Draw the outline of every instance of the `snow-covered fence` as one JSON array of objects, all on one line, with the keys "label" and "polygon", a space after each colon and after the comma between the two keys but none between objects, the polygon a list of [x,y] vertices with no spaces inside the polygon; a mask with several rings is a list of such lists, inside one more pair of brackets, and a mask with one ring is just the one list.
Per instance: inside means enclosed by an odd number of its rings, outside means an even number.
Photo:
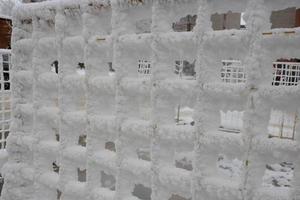
[{"label": "snow-covered fence", "polygon": [[[264,0],[223,1],[211,0],[173,0],[167,1],[153,0],[115,0],[111,1],[91,0],[66,1],[54,0],[40,3],[20,5],[15,11],[13,37],[13,72],[12,77],[13,101],[13,123],[8,141],[9,160],[3,168],[5,180],[3,199],[8,200],[50,199],[77,200],[113,199],[170,200],[186,199],[228,200],[239,199],[243,200],[300,199],[299,122],[295,128],[296,132],[294,140],[269,138],[268,124],[272,108],[289,112],[296,111],[299,117],[299,86],[285,87],[272,86],[273,67],[272,61],[283,56],[296,57],[299,53],[299,31],[295,29],[295,35],[265,35],[261,33],[270,28],[269,18],[271,11],[299,5],[299,0],[276,1]],[[264,187],[263,178],[267,166],[284,162],[294,164],[292,187]],[[215,12],[226,13],[230,10],[245,12],[247,30],[230,30],[212,31],[210,19]],[[244,63],[243,84],[226,84],[221,79],[222,66],[219,62],[225,58],[234,58]],[[225,112],[235,110],[244,111],[242,127],[239,133],[223,132],[220,128],[220,109]],[[195,61],[196,78],[183,79],[174,72],[174,63],[179,60]],[[188,15],[198,17],[192,32],[173,32],[173,23]],[[139,75],[137,63],[141,58],[151,62],[151,74],[147,77]],[[221,166],[230,176],[221,176],[218,172]],[[174,119],[174,108],[192,108],[178,110],[179,116]],[[180,123],[180,116],[188,118],[188,122]]]}]

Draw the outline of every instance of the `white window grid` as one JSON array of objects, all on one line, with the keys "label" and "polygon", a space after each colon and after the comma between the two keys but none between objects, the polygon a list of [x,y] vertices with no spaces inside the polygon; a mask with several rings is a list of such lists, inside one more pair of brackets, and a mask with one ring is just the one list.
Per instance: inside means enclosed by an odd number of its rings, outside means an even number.
[{"label": "white window grid", "polygon": [[223,64],[221,71],[221,78],[222,82],[229,83],[244,83],[246,82],[246,78],[245,67],[240,60],[222,60],[222,64]]},{"label": "white window grid", "polygon": [[273,65],[273,81],[272,85],[279,86],[294,86],[298,85],[298,82],[300,82],[300,63],[294,62],[274,62]]},{"label": "white window grid", "polygon": [[11,111],[11,101],[10,94],[11,96],[10,87],[10,63],[11,58],[10,54],[5,53],[7,54],[1,54],[1,62],[0,89],[1,94],[0,103],[1,114],[0,121],[0,149],[5,149],[6,147],[6,141],[10,131]]},{"label": "white window grid", "polygon": [[146,76],[151,75],[151,62],[144,59],[140,59],[139,61],[138,59],[138,74],[142,76]]}]

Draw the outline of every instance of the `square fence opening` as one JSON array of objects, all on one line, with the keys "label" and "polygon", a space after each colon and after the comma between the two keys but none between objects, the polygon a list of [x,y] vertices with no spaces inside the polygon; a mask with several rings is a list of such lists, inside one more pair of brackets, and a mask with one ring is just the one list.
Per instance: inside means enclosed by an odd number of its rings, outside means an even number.
[{"label": "square fence opening", "polygon": [[282,163],[268,164],[267,163],[266,168],[265,173],[263,177],[263,187],[280,188],[291,188],[292,186],[293,179],[294,175],[294,164],[290,162],[280,162]]},{"label": "square fence opening", "polygon": [[136,184],[132,193],[133,195],[134,196],[135,196],[142,200],[151,200],[151,195],[152,191],[151,188],[147,187],[143,186],[145,185],[140,184]]},{"label": "square fence opening", "polygon": [[77,174],[79,183],[80,182],[86,182],[86,169],[83,169],[77,168]]},{"label": "square fence opening", "polygon": [[85,135],[81,135],[80,137],[79,135],[78,145],[85,147],[86,147],[87,143],[86,138],[87,140],[87,136]]},{"label": "square fence opening", "polygon": [[220,111],[220,125],[219,130],[226,132],[239,133],[240,133],[243,127],[243,116],[244,112],[242,111],[229,111],[225,112],[221,110]]},{"label": "square fence opening", "polygon": [[108,174],[103,171],[101,171],[101,187],[106,188],[110,190],[115,191],[116,183],[116,179],[114,175]]},{"label": "square fence opening", "polygon": [[108,142],[106,142],[105,145],[105,149],[109,150],[110,151],[116,152],[116,150],[115,143],[110,141]]},{"label": "square fence opening", "polygon": [[289,139],[294,140],[296,132],[296,126],[298,117],[296,113],[291,113],[285,112],[281,110],[272,109],[271,111],[269,124],[268,127],[269,138],[276,138]]},{"label": "square fence opening", "polygon": [[241,61],[237,60],[222,60],[222,64],[223,64],[221,71],[221,78],[222,82],[227,83],[245,83],[246,81],[246,79],[245,66],[243,66]]},{"label": "square fence opening", "polygon": [[300,81],[300,62],[284,61],[273,62],[273,80],[272,85],[275,86],[297,86],[299,81]]}]

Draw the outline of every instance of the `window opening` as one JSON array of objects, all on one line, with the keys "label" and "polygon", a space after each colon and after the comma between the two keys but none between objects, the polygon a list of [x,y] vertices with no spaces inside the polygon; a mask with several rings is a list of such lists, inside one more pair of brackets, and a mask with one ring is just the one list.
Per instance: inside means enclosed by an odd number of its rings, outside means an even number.
[{"label": "window opening", "polygon": [[192,171],[193,170],[192,159],[186,155],[182,155],[184,156],[177,157],[175,161],[175,166],[178,168],[184,169],[190,171]]},{"label": "window opening", "polygon": [[80,62],[79,61],[77,69],[77,73],[80,75],[85,75],[85,64]]},{"label": "window opening", "polygon": [[246,22],[244,18],[245,17],[245,13],[243,11],[241,14],[240,25],[240,29],[246,29]]},{"label": "window opening", "polygon": [[281,10],[272,11],[270,19],[271,25],[272,23],[271,29],[278,28],[292,28],[299,27],[300,25],[300,8],[293,7],[289,7],[291,8],[288,8]]},{"label": "window opening", "polygon": [[240,160],[236,158],[232,160],[227,158],[225,155],[220,154],[219,156],[218,154],[217,164],[217,168],[219,173],[224,176],[232,178],[234,178],[238,179],[242,174],[242,170],[243,162]]},{"label": "window opening", "polygon": [[105,143],[105,149],[115,152],[116,152],[116,150],[115,143],[113,142],[109,142],[111,141]]},{"label": "window opening", "polygon": [[190,198],[186,198],[176,194],[172,194],[172,196],[168,199],[171,200],[193,200]]},{"label": "window opening", "polygon": [[137,33],[150,33],[151,31],[151,26],[152,20],[150,19],[142,19],[138,21],[137,20],[136,25]]},{"label": "window opening", "polygon": [[55,134],[55,138],[58,143],[60,140],[60,136],[57,132],[57,134]]},{"label": "window opening", "polygon": [[3,179],[2,174],[0,174],[0,196],[2,193],[2,191],[4,183],[4,177]]},{"label": "window opening", "polygon": [[115,74],[115,70],[112,65],[112,62],[108,62],[109,71],[108,74],[110,76],[114,76]]},{"label": "window opening", "polygon": [[51,67],[51,71],[57,74],[58,74],[58,62],[56,59],[53,63],[52,61]]},{"label": "window opening", "polygon": [[263,177],[263,186],[266,187],[270,187],[291,188],[294,174],[294,167],[293,163],[289,162],[284,162],[280,163],[272,164],[267,164],[266,167],[265,173]]},{"label": "window opening", "polygon": [[233,11],[228,11],[227,13],[223,13],[219,14],[220,13],[214,13],[211,17],[212,26],[213,30],[224,30],[235,29],[239,30],[241,27],[241,13],[231,12]]},{"label": "window opening", "polygon": [[138,148],[136,151],[139,159],[147,161],[151,161],[151,157],[150,150],[149,148]]},{"label": "window opening", "polygon": [[57,189],[56,191],[57,193],[57,200],[60,200],[62,195],[62,192],[61,191]]},{"label": "window opening", "polygon": [[60,168],[55,161],[54,163],[53,161],[52,166],[53,170],[55,173],[59,173],[59,170]]}]

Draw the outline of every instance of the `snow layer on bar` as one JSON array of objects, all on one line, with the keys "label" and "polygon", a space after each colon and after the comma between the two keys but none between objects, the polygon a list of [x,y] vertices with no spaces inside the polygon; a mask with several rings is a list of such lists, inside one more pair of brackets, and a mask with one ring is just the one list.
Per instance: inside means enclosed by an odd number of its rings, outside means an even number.
[{"label": "snow layer on bar", "polygon": [[37,145],[37,150],[43,154],[45,154],[45,156],[50,155],[50,156],[57,155],[59,152],[59,143],[55,141],[42,141],[38,144]]},{"label": "snow layer on bar", "polygon": [[116,153],[106,150],[102,150],[104,151],[96,151],[92,157],[93,159],[98,165],[103,167],[111,171],[116,171]]},{"label": "snow layer on bar", "polygon": [[128,137],[135,136],[140,136],[146,138],[150,138],[151,130],[150,122],[145,120],[129,120],[131,119],[127,120],[122,124],[122,131],[128,135]]},{"label": "snow layer on bar", "polygon": [[48,187],[53,188],[51,189],[56,189],[59,179],[58,173],[57,175],[55,172],[48,172],[43,174],[38,177],[38,181]]},{"label": "snow layer on bar", "polygon": [[65,193],[70,195],[76,198],[85,198],[86,194],[85,195],[86,184],[81,182],[71,181],[70,182],[69,181],[65,187],[64,193],[65,191]]},{"label": "snow layer on bar", "polygon": [[100,188],[102,189],[95,189],[92,193],[93,200],[94,199],[108,200],[112,200],[114,199],[115,191],[111,191],[111,190],[104,188]]},{"label": "snow layer on bar", "polygon": [[161,127],[159,132],[159,136],[162,140],[181,141],[193,141],[194,127],[190,126],[183,126],[169,125],[165,125]]},{"label": "snow layer on bar", "polygon": [[11,50],[9,49],[0,49],[0,54],[10,54],[11,52]]}]

